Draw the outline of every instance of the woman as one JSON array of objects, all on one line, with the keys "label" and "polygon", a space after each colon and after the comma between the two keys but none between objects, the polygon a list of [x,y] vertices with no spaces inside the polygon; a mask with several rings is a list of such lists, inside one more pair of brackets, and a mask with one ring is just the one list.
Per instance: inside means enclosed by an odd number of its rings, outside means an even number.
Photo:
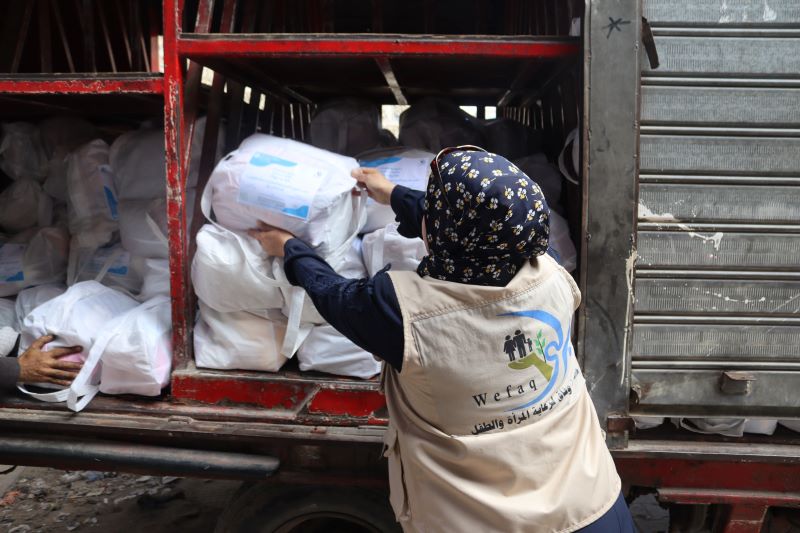
[{"label": "woman", "polygon": [[[505,158],[472,146],[443,150],[432,162],[428,188],[425,194],[394,185],[374,169],[359,169],[352,174],[372,198],[395,209],[401,235],[424,238],[429,251],[416,272],[391,272],[388,267],[370,279],[352,280],[340,277],[306,245],[280,229],[264,228],[250,232],[271,256],[285,256],[285,270],[291,282],[303,286],[324,318],[359,346],[381,357],[387,364],[382,377],[390,419],[386,440],[392,507],[406,532],[633,531],[630,514],[620,493],[620,483],[570,343],[572,317],[581,296],[572,278],[547,254],[549,212],[540,188]],[[513,340],[516,331],[530,331],[535,352],[511,361],[506,340]]]}]

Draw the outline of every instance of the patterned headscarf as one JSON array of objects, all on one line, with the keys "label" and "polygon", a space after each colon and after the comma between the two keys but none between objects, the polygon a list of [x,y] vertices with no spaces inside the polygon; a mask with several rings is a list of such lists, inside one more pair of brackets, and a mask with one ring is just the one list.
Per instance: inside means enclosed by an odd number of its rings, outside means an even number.
[{"label": "patterned headscarf", "polygon": [[444,280],[479,285],[505,286],[514,276],[525,260],[545,253],[548,247],[549,225],[549,210],[542,192],[538,185],[504,157],[484,151],[465,150],[460,147],[454,151],[443,150],[434,161],[425,199],[424,208],[429,255],[423,258],[418,268],[418,274]]}]

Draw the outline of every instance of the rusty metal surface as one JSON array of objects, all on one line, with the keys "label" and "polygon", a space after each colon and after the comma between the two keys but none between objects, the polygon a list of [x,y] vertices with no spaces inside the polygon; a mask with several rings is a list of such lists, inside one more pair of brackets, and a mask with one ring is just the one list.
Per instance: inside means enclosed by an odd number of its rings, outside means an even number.
[{"label": "rusty metal surface", "polygon": [[653,24],[683,24],[690,25],[713,24],[724,25],[773,26],[788,24],[800,24],[800,5],[794,0],[770,0],[766,2],[754,2],[750,0],[644,0],[644,14]]},{"label": "rusty metal surface", "polygon": [[25,95],[46,94],[148,94],[158,95],[163,93],[163,77],[159,74],[137,73],[136,74],[96,75],[0,75],[0,93]]}]

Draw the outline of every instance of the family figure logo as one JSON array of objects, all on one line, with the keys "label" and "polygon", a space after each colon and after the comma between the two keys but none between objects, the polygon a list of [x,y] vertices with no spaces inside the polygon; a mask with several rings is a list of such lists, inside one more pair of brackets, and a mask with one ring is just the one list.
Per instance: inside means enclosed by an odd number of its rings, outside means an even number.
[{"label": "family figure logo", "polygon": [[508,356],[510,362],[508,364],[509,368],[516,370],[522,370],[534,366],[540,371],[547,381],[551,379],[553,371],[553,365],[548,363],[545,353],[545,348],[547,344],[547,340],[542,330],[539,330],[535,339],[529,337],[522,331],[518,329],[512,335],[506,335],[503,350]]}]

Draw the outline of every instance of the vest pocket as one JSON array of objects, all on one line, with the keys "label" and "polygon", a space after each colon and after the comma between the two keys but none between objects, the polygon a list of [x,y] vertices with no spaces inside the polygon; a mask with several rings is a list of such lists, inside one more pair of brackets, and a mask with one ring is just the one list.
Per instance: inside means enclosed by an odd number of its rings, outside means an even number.
[{"label": "vest pocket", "polygon": [[384,440],[385,449],[384,454],[388,462],[388,468],[390,491],[390,502],[395,514],[396,518],[400,523],[410,519],[403,467],[397,433],[396,429],[390,424],[385,435]]}]

